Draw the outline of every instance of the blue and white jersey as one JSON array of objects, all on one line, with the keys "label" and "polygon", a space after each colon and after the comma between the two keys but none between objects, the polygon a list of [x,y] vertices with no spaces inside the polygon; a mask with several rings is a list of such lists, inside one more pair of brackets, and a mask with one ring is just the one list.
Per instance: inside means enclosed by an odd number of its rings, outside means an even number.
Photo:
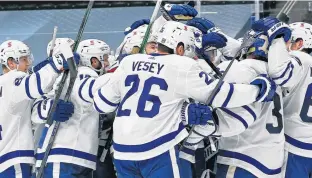
[{"label": "blue and white jersey", "polygon": [[51,90],[54,82],[58,75],[49,64],[47,65],[37,72],[30,75],[20,71],[13,70],[0,76],[0,105],[1,109],[0,116],[0,173],[13,165],[21,163],[34,164],[35,161],[34,156],[34,147],[31,120],[31,111],[33,99],[41,97],[45,93]]},{"label": "blue and white jersey", "polygon": [[[55,162],[70,163],[96,170],[96,158],[98,146],[99,113],[93,108],[93,103],[91,89],[94,84],[94,79],[98,77],[98,74],[89,67],[78,67],[78,74],[69,100],[74,104],[75,110],[73,115],[68,121],[61,123],[48,159],[48,162]],[[51,101],[54,97],[55,89],[57,89],[58,83],[56,81],[53,91],[46,96],[52,99],[42,99],[35,102],[33,106],[32,121],[36,123],[44,123],[46,119],[52,103]],[[36,157],[37,159],[36,166],[40,166],[45,150],[39,149]],[[53,127],[50,127],[45,140],[43,149],[47,144]],[[65,84],[64,88],[67,88],[69,81],[69,77]],[[66,90],[63,91],[61,98],[65,97]],[[62,75],[58,79],[59,82],[62,76]]]},{"label": "blue and white jersey", "polygon": [[312,57],[308,54],[303,52],[297,51],[293,51],[289,53],[297,59],[293,61],[294,66],[292,75],[294,76],[295,80],[293,81],[294,85],[289,87],[285,88],[284,106],[285,124],[285,136],[286,140],[285,149],[290,152],[297,155],[305,157],[312,158],[312,135],[311,131],[312,127],[312,112],[311,108],[312,100],[311,101],[312,93]]},{"label": "blue and white jersey", "polygon": [[[203,103],[207,103],[207,99],[217,84],[218,80],[213,81],[199,66],[195,60],[186,57],[175,55],[154,55],[136,54],[125,57],[128,59],[122,61],[118,69],[111,75],[107,77],[103,75],[107,82],[98,90],[93,90],[94,100],[94,107],[100,112],[111,112],[118,108],[113,127],[114,131],[113,139],[114,155],[114,159],[127,160],[143,160],[152,158],[165,152],[172,148],[185,138],[188,134],[183,125],[180,115],[180,111],[183,103],[186,99],[190,98]],[[230,84],[223,82],[218,92],[210,104],[215,107],[236,107],[252,103],[256,100],[259,89],[255,86],[243,84]]]},{"label": "blue and white jersey", "polygon": [[[222,137],[219,141],[219,153],[217,162],[221,164],[236,166],[244,169],[255,175],[256,177],[267,178],[277,178],[281,177],[281,169],[284,158],[284,141],[282,97],[280,88],[278,88],[275,97],[276,102],[255,103],[245,106],[231,109],[223,108],[218,109],[219,125],[219,130],[218,130]],[[268,65],[267,62],[253,59],[246,59],[239,62],[234,62],[224,80],[228,82],[245,83],[250,83],[253,78],[261,74],[267,74]],[[221,70],[225,70],[229,62],[223,62],[218,66]]]}]

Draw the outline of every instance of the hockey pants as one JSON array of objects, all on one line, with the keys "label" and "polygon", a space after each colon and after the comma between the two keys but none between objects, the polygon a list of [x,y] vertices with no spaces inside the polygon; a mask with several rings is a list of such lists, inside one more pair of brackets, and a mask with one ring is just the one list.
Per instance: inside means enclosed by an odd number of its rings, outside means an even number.
[{"label": "hockey pants", "polygon": [[310,178],[312,174],[312,158],[305,157],[293,154],[289,152],[288,153],[286,167],[286,169],[285,178]]},{"label": "hockey pants", "polygon": [[44,170],[44,178],[91,178],[92,176],[92,170],[89,168],[83,167],[78,165],[67,163],[48,163],[45,169]]},{"label": "hockey pants", "polygon": [[[178,156],[178,152],[177,147],[175,147],[164,153],[160,155],[150,159],[138,161],[120,160],[114,159],[114,164],[116,168],[118,178],[192,178],[187,176],[189,175],[184,175],[182,171],[178,169],[181,168],[181,161]],[[190,164],[185,164],[188,165]]]},{"label": "hockey pants", "polygon": [[258,178],[249,172],[241,168],[234,166],[225,165],[221,164],[217,164],[217,171],[216,178]]},{"label": "hockey pants", "polygon": [[15,165],[10,167],[4,171],[0,173],[0,178],[30,178],[31,176],[31,166],[28,164],[17,164]]}]

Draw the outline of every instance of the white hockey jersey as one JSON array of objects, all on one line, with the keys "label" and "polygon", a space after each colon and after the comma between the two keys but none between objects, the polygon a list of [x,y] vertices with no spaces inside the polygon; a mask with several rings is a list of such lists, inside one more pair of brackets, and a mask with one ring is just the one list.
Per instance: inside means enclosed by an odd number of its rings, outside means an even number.
[{"label": "white hockey jersey", "polygon": [[311,108],[312,86],[312,57],[308,54],[298,51],[293,51],[290,53],[294,58],[290,66],[293,68],[292,73],[294,79],[289,81],[294,85],[285,88],[285,97],[283,98],[284,102],[285,128],[285,134],[286,142],[285,149],[290,152],[300,156],[312,158],[312,114]]},{"label": "white hockey jersey", "polygon": [[[212,91],[215,87],[218,81],[213,81],[206,73],[202,71],[197,62],[189,58],[176,55],[163,55],[155,56],[140,54],[134,54],[126,57],[121,63],[118,69],[110,77],[108,82],[99,90],[93,91],[95,106],[99,112],[112,112],[118,107],[117,114],[113,125],[114,131],[113,139],[114,155],[114,159],[129,160],[145,160],[160,155],[176,145],[188,135],[181,121],[180,112],[184,100],[190,98],[203,103],[207,103],[207,99]],[[253,103],[258,93],[259,89],[254,86],[242,84],[230,84],[223,82],[218,92],[214,98],[211,104],[216,107],[235,107]]]},{"label": "white hockey jersey", "polygon": [[[221,108],[217,111],[220,120],[219,127],[219,132],[222,136],[219,142],[219,154],[217,162],[221,164],[230,165],[240,167],[250,172],[258,177],[265,178],[277,178],[280,176],[284,153],[283,151],[284,147],[283,114],[281,89],[278,87],[276,98],[276,102],[258,103],[254,103],[250,105],[232,109]],[[228,82],[245,83],[250,83],[253,78],[261,74],[268,74],[268,67],[267,62],[251,59],[246,59],[239,62],[234,62],[224,80]],[[229,62],[223,62],[218,66],[221,70],[225,70]]]},{"label": "white hockey jersey", "polygon": [[[57,162],[70,163],[96,170],[96,160],[98,145],[99,113],[94,110],[91,89],[94,83],[94,79],[98,77],[98,74],[89,67],[78,67],[78,75],[72,92],[69,100],[74,104],[75,110],[73,115],[68,121],[61,123],[47,162]],[[37,123],[44,123],[51,106],[50,100],[42,100],[34,103],[32,115],[32,120]],[[40,166],[45,150],[39,150],[36,156],[37,159],[36,166]],[[52,127],[48,130],[43,149],[47,145],[47,141],[52,132]],[[48,94],[48,97],[53,99],[55,90],[57,89],[57,83],[56,83],[52,92]],[[65,89],[60,98],[64,98],[66,91]],[[68,79],[64,88],[67,88],[69,81],[69,76]],[[59,82],[62,76],[58,77]]]},{"label": "white hockey jersey", "polygon": [[9,167],[16,164],[22,163],[35,164],[34,153],[34,147],[32,130],[31,125],[31,111],[33,100],[34,98],[38,98],[45,93],[50,91],[58,75],[49,64],[47,65],[39,71],[28,76],[26,73],[14,70],[0,76],[0,105],[1,109],[0,118],[0,173]]}]

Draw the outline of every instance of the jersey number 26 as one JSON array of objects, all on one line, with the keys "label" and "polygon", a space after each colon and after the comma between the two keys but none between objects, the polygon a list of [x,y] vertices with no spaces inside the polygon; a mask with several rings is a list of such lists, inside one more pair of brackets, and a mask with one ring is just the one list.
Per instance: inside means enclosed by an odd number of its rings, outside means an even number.
[{"label": "jersey number 26", "polygon": [[[151,118],[158,114],[160,108],[161,102],[158,96],[157,96],[150,94],[151,89],[153,85],[154,85],[158,86],[160,90],[167,91],[168,87],[168,85],[164,79],[156,77],[149,77],[144,83],[143,91],[142,92],[139,98],[137,106],[136,112],[139,117],[147,118]],[[131,87],[125,95],[120,104],[117,112],[117,116],[121,117],[122,116],[128,116],[132,113],[130,109],[124,109],[123,106],[124,102],[129,98],[135,93],[138,91],[140,80],[139,76],[136,74],[132,75],[128,75],[126,78],[125,82],[125,86],[131,86]],[[146,102],[148,101],[152,103],[153,103],[152,108],[149,110],[145,110]]]}]

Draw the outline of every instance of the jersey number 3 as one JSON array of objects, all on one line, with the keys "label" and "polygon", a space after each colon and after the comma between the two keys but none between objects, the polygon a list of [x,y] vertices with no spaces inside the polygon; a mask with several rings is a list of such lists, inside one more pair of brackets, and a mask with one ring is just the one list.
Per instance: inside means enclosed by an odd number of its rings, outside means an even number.
[{"label": "jersey number 3", "polygon": [[283,127],[283,117],[281,113],[280,112],[281,108],[281,104],[280,97],[278,94],[275,94],[273,100],[274,105],[274,109],[272,111],[272,115],[276,117],[277,119],[277,123],[278,123],[277,127],[274,127],[273,124],[266,124],[266,128],[269,133],[272,134],[278,134],[282,131]]},{"label": "jersey number 3", "polygon": [[[137,106],[136,112],[139,117],[147,118],[151,118],[158,114],[160,108],[161,102],[158,96],[152,95],[150,93],[152,86],[158,86],[160,90],[167,91],[168,87],[168,85],[164,79],[155,77],[149,77],[144,83],[143,91],[142,92],[139,98]],[[140,81],[139,77],[136,73],[135,75],[131,75],[127,76],[125,82],[125,86],[131,86],[131,87],[124,97],[120,103],[117,113],[117,116],[121,117],[122,116],[128,116],[132,113],[130,109],[124,109],[123,106],[124,102],[129,98],[135,93],[138,91]],[[147,101],[151,102],[153,104],[150,110],[145,110],[145,108]]]}]

